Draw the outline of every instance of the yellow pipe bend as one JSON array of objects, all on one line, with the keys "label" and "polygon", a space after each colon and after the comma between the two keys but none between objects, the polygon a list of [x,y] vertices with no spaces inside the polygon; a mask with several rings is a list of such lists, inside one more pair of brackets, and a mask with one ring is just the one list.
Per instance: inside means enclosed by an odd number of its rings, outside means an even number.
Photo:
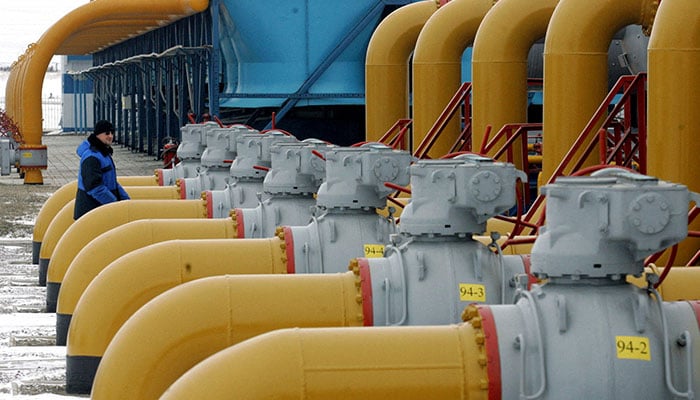
[{"label": "yellow pipe bend", "polygon": [[234,243],[229,239],[193,240],[171,240],[147,246],[124,255],[110,264],[94,278],[70,312],[73,316],[70,321],[67,350],[68,356],[80,356],[101,357],[117,331],[138,309],[163,292],[187,282],[206,277],[230,274],[286,274],[286,265],[283,259],[284,253],[279,238],[266,239],[247,239]]},{"label": "yellow pipe bend", "polygon": [[[58,188],[46,201],[42,206],[36,218],[33,233],[33,242],[40,244],[43,240],[46,230],[58,212],[62,209],[65,204],[74,199],[77,188],[77,180],[74,180]],[[120,183],[130,195],[139,198],[136,194],[132,193],[130,186],[157,186],[157,181],[155,176],[122,176],[117,178]],[[180,198],[169,194],[166,198]]]},{"label": "yellow pipe bend", "polygon": [[[413,150],[418,146],[461,84],[461,61],[463,52],[473,41],[480,23],[493,4],[495,0],[453,0],[443,6],[431,16],[420,33],[416,45],[413,58]],[[436,142],[429,154],[433,158],[437,158],[447,153],[460,132],[459,118],[453,118],[451,123],[444,129],[440,141]]]},{"label": "yellow pipe bend", "polygon": [[74,180],[58,188],[43,204],[37,216],[35,221],[32,240],[39,243],[43,241],[44,234],[50,225],[53,219],[57,214],[69,201],[74,200],[77,188],[77,180]]},{"label": "yellow pipe bend", "polygon": [[68,266],[83,247],[99,235],[111,229],[135,220],[152,218],[156,219],[173,218],[206,218],[206,209],[201,200],[131,200],[112,203],[98,207],[83,216],[72,224],[59,239],[49,262],[47,278],[47,283],[60,283]]},{"label": "yellow pipe bend", "polygon": [[[187,372],[166,391],[161,399],[168,400],[200,398],[215,399],[298,399],[302,398],[351,399],[449,399],[472,400],[489,398],[490,384],[486,371],[488,358],[484,351],[483,334],[469,324],[463,325],[414,327],[287,329],[267,333],[215,354]],[[493,399],[501,394],[495,393]]]},{"label": "yellow pipe bend", "polygon": [[[697,22],[700,18],[700,3],[692,0],[661,1],[648,46],[648,149],[648,174],[673,182],[682,183],[695,192],[700,192],[700,180],[695,167],[697,154],[700,154],[700,144],[696,129],[700,121],[700,116],[697,111],[700,104],[697,94],[700,90],[700,31]],[[687,261],[700,247],[700,238],[688,238],[679,247],[678,260]],[[700,230],[700,217],[689,228],[693,230]]]},{"label": "yellow pipe bend", "polygon": [[[300,326],[316,327],[323,326],[360,326],[362,322],[362,306],[356,283],[360,278],[350,272],[342,274],[316,274],[281,276],[259,275],[209,277],[184,284],[154,299],[138,311],[123,325],[107,348],[97,371],[91,395],[93,399],[156,399],[180,376],[197,363],[225,348],[265,332],[283,327]],[[89,328],[83,335],[92,335]]]},{"label": "yellow pipe bend", "polygon": [[373,33],[368,46],[365,64],[366,136],[366,141],[376,141],[399,119],[408,117],[408,62],[420,32],[428,18],[437,10],[438,6],[434,0],[425,0],[403,6],[390,14],[380,23]]},{"label": "yellow pipe bend", "polygon": [[[56,311],[59,314],[72,314],[79,299],[92,280],[111,263],[129,253],[153,244],[178,239],[232,239],[236,237],[237,231],[231,218],[226,219],[144,219],[130,222],[105,232],[95,238],[82,248],[69,265],[63,277],[58,295]],[[168,258],[159,257],[150,258],[159,263],[165,262]],[[221,257],[219,261],[229,259]],[[200,250],[195,253],[200,254]],[[139,265],[143,263],[142,259]]]},{"label": "yellow pipe bend", "polygon": [[[550,18],[559,0],[500,0],[485,16],[476,34],[474,41],[472,60],[472,99],[474,111],[472,117],[472,148],[477,150],[481,147],[487,126],[492,126],[491,137],[505,124],[527,122],[527,64],[529,51],[534,43],[545,35]],[[515,147],[516,166],[521,153],[517,150],[520,146]]]},{"label": "yellow pipe bend", "polygon": [[60,209],[46,229],[40,252],[40,259],[49,259],[54,251],[57,242],[67,229],[72,225],[74,221],[73,217],[74,213],[74,208],[75,200],[74,198],[69,201]]},{"label": "yellow pipe bend", "polygon": [[[19,99],[18,108],[22,110],[21,117],[18,122],[27,145],[32,146],[41,146],[42,124],[41,92],[45,73],[51,59],[63,42],[78,30],[88,26],[93,23],[116,18],[150,17],[161,16],[165,22],[181,15],[204,11],[208,6],[208,0],[155,0],[147,2],[139,0],[124,0],[114,1],[103,0],[92,1],[74,10],[62,18],[45,32],[33,47],[26,63],[26,69],[18,83],[22,88],[22,95]],[[25,183],[42,183],[41,170],[29,170],[25,177]]]},{"label": "yellow pipe bend", "polygon": [[[43,240],[39,254],[41,259],[49,260],[58,242],[65,232],[73,223],[74,193],[71,201],[61,208],[59,212],[52,218],[42,238]],[[175,200],[180,199],[179,190],[174,186],[159,187],[155,186],[127,186],[123,187],[134,201],[147,200],[151,201],[156,200]],[[69,203],[71,207],[67,207]]]},{"label": "yellow pipe bend", "polygon": [[648,28],[653,18],[655,5],[659,0],[622,0],[618,1],[600,0],[567,0],[559,3],[553,14],[546,34],[544,52],[544,107],[543,122],[545,139],[543,145],[544,162],[541,177],[544,183],[553,175],[556,168],[602,102],[608,90],[608,50],[614,34],[622,28],[631,24],[640,24]]}]

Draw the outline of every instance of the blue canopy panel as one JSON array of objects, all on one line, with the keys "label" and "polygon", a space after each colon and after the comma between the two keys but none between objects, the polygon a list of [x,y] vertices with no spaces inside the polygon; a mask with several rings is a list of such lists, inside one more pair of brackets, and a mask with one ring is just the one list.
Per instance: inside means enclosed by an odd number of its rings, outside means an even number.
[{"label": "blue canopy panel", "polygon": [[356,0],[349,1],[331,0],[268,0],[255,2],[248,0],[222,0],[220,34],[226,84],[219,103],[224,107],[256,108],[261,107],[280,107],[289,97],[298,99],[297,106],[312,105],[343,105],[364,104],[364,77],[366,49],[372,34],[378,24],[386,4],[410,3],[410,0],[398,1]]}]

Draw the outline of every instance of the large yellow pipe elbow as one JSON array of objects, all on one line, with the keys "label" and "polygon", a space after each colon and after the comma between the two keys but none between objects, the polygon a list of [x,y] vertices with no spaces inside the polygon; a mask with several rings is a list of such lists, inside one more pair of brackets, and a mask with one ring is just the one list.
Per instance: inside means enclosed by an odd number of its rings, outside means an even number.
[{"label": "large yellow pipe elbow", "polygon": [[253,239],[235,242],[221,240],[173,240],[152,245],[125,255],[117,260],[99,274],[84,292],[75,308],[74,318],[65,321],[65,326],[69,324],[67,350],[68,361],[68,382],[72,389],[83,388],[78,392],[87,392],[92,382],[96,368],[107,347],[119,329],[138,309],[163,292],[187,282],[206,277],[229,274],[286,274],[286,266],[282,259],[284,251],[279,240]]},{"label": "large yellow pipe elbow", "polygon": [[[63,207],[67,203],[75,198],[77,187],[77,179],[62,186],[51,195],[42,206],[36,218],[33,233],[33,241],[35,245],[40,245],[43,239],[46,230],[56,215]],[[128,193],[135,198],[140,199],[137,194],[132,193],[130,186],[157,186],[157,179],[153,176],[122,176],[117,179]],[[174,194],[168,194],[166,198],[171,198],[176,199],[180,198],[178,191]],[[38,256],[38,252],[34,253]]]},{"label": "large yellow pipe elbow", "polygon": [[[691,0],[661,2],[648,46],[648,149],[648,173],[661,179],[684,184],[692,191],[700,192],[700,177],[695,166],[697,154],[700,154],[700,141],[696,130],[700,123],[700,101],[697,95],[700,91],[700,30],[697,22],[700,17],[700,2]],[[700,238],[687,238],[680,247],[679,260],[686,261],[700,248]],[[696,219],[689,229],[700,230],[700,219]]]},{"label": "large yellow pipe elbow", "polygon": [[51,256],[60,238],[73,223],[74,207],[75,200],[73,199],[64,205],[52,220],[46,231],[39,249],[39,282],[40,286],[46,286],[46,276]]},{"label": "large yellow pipe elbow", "polygon": [[206,206],[199,200],[131,200],[107,204],[90,211],[72,224],[59,239],[50,258],[47,275],[47,283],[60,284],[67,267],[81,249],[97,236],[109,230],[132,221],[141,219],[188,218],[206,218]]},{"label": "large yellow pipe elbow", "polygon": [[614,34],[622,28],[631,24],[639,24],[649,27],[653,19],[655,0],[624,0],[620,1],[600,0],[566,0],[559,3],[553,14],[546,34],[544,53],[544,109],[543,122],[545,139],[543,145],[544,156],[542,178],[545,183],[553,175],[555,170],[604,99],[608,89],[608,50]]},{"label": "large yellow pipe elbow", "polygon": [[[41,146],[42,124],[41,92],[45,73],[52,58],[62,43],[72,35],[78,29],[93,23],[115,18],[150,17],[158,17],[166,21],[175,19],[183,14],[190,14],[203,11],[208,7],[208,0],[155,0],[147,2],[139,0],[123,0],[115,1],[101,0],[88,3],[76,9],[62,18],[45,32],[33,47],[26,63],[26,70],[18,84],[22,86],[22,95],[19,99],[18,106],[22,111],[21,116],[18,123],[26,142],[25,146],[35,147]],[[25,183],[42,183],[41,170],[30,169],[25,176]]]},{"label": "large yellow pipe elbow", "polygon": [[368,45],[365,66],[366,130],[366,141],[376,141],[399,119],[409,117],[408,102],[408,64],[419,34],[428,18],[437,10],[437,2],[433,0],[426,0],[406,5],[393,12],[382,21],[375,30]]},{"label": "large yellow pipe elbow", "polygon": [[[93,399],[156,399],[183,373],[207,357],[232,345],[265,332],[284,327],[303,326],[313,327],[326,326],[362,326],[362,302],[356,284],[360,279],[351,272],[343,274],[315,274],[283,276],[223,276],[206,278],[184,284],[154,299],[134,314],[122,327],[109,345],[99,366],[91,394]],[[91,335],[89,328],[84,334]]]},{"label": "large yellow pipe elbow", "polygon": [[[77,181],[75,180],[62,186],[57,190],[45,201],[36,217],[32,236],[33,245],[38,249],[42,242],[46,231],[54,218],[63,207],[69,202],[75,198],[77,187]],[[34,253],[38,256],[38,253]]]},{"label": "large yellow pipe elbow", "polygon": [[[489,125],[493,128],[493,134],[506,124],[527,122],[527,97],[528,93],[527,78],[527,62],[530,49],[537,40],[544,37],[550,18],[559,0],[501,0],[487,13],[479,28],[474,41],[472,60],[472,100],[473,104],[472,127],[472,148],[478,151],[483,143],[483,135]],[[521,158],[520,146],[516,146],[514,153],[516,166]]]},{"label": "large yellow pipe elbow", "polygon": [[500,394],[499,382],[488,379],[487,371],[496,360],[489,360],[484,349],[484,334],[468,324],[435,327],[349,328],[286,329],[265,334],[224,350],[204,361],[186,373],[164,393],[161,399],[169,400],[198,398],[217,399],[299,399],[304,398],[361,399],[456,399],[465,400],[488,399],[490,391],[496,399]]},{"label": "large yellow pipe elbow", "polygon": [[[74,200],[71,200],[55,215],[48,226],[40,244],[37,244],[39,257],[39,277],[40,285],[45,285],[46,275],[52,255],[59,241],[66,231],[73,225],[74,221],[73,216]],[[163,187],[151,186],[128,186],[124,188],[133,200],[142,200],[151,199],[148,201],[159,200],[165,200],[169,199],[174,200],[180,198],[178,189],[174,186]]]},{"label": "large yellow pipe elbow", "polygon": [[[461,84],[461,61],[463,52],[473,41],[480,23],[493,4],[495,0],[453,0],[442,7],[427,21],[417,40],[413,58],[413,151],[417,148]],[[455,116],[442,133],[440,141],[436,142],[429,153],[432,158],[437,158],[447,153],[452,145],[456,141],[460,131],[460,119]]]},{"label": "large yellow pipe elbow", "polygon": [[[237,235],[237,230],[231,218],[226,219],[149,219],[133,221],[105,232],[92,240],[83,248],[79,252],[70,263],[62,278],[56,305],[56,313],[63,315],[71,315],[82,294],[93,279],[112,262],[129,253],[153,244],[178,239],[234,239]],[[168,259],[152,256],[153,262],[161,263]],[[218,261],[232,259],[221,256]],[[239,259],[240,255],[232,260]]]}]

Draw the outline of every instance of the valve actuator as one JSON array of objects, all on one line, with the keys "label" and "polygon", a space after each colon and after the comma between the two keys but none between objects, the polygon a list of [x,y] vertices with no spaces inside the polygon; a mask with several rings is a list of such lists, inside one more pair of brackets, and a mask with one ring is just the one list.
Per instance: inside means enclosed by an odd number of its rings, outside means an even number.
[{"label": "valve actuator", "polygon": [[271,156],[270,149],[274,144],[283,143],[294,143],[299,141],[294,137],[277,130],[273,130],[260,134],[242,134],[236,139],[237,156],[229,168],[229,176],[225,188],[218,190],[209,190],[198,193],[207,204],[208,218],[227,218],[231,209],[238,207],[247,208],[256,206],[260,200],[257,194],[263,191],[263,181],[271,165]]},{"label": "valve actuator", "polygon": [[411,200],[402,213],[401,224],[401,231],[413,236],[426,234],[433,235],[478,234],[485,231],[487,220],[506,211],[516,204],[516,180],[526,181],[526,175],[511,164],[496,162],[489,158],[477,156],[460,156],[464,158],[440,160],[422,160],[411,167]]},{"label": "valve actuator", "polygon": [[409,167],[414,158],[408,152],[394,150],[386,146],[373,144],[361,147],[333,148],[326,151],[326,179],[318,190],[316,210],[311,222],[305,226],[284,226],[277,229],[277,236],[284,240],[287,254],[287,268],[290,273],[316,273],[339,272],[345,270],[350,259],[363,255],[368,250],[387,244],[390,235],[396,233],[396,225],[392,216],[385,218],[376,213],[377,208],[386,207],[386,198],[393,190],[386,187],[383,183],[388,182],[399,185],[406,185],[409,181]]},{"label": "valve actuator", "polygon": [[202,154],[200,164],[197,168],[197,176],[189,178],[181,178],[179,183],[181,190],[181,194],[184,194],[186,199],[199,199],[203,190],[211,190],[224,189],[229,179],[230,168],[237,155],[237,138],[244,134],[254,134],[259,133],[255,130],[241,125],[237,125],[229,128],[215,128],[206,130],[206,148]]},{"label": "valve actuator", "polygon": [[350,268],[361,275],[363,298],[371,303],[366,305],[365,325],[418,325],[455,323],[460,321],[461,311],[471,303],[486,303],[499,304],[512,302],[519,276],[527,284],[526,264],[521,256],[504,256],[473,239],[471,235],[483,233],[487,219],[511,208],[516,202],[515,188],[518,179],[525,180],[525,175],[511,164],[498,162],[483,156],[440,160],[420,160],[411,166],[411,200],[403,210],[398,235],[392,235],[390,244],[385,247],[383,257],[361,258],[351,261]]},{"label": "valve actuator", "polygon": [[274,236],[277,227],[281,225],[289,225],[294,226],[306,224],[310,221],[315,203],[314,195],[325,178],[326,173],[324,156],[327,151],[336,147],[318,140],[309,139],[296,143],[279,143],[271,146],[271,168],[263,180],[263,189],[266,198],[253,208],[236,208],[230,212],[240,237],[251,238],[262,238]]},{"label": "valve actuator", "polygon": [[472,305],[465,310],[464,317],[484,340],[479,346],[484,350],[485,364],[497,367],[488,368],[489,381],[500,383],[492,388],[503,398],[538,399],[659,399],[694,398],[700,384],[697,366],[700,361],[700,306],[691,302],[663,302],[651,279],[646,290],[625,282],[625,276],[640,274],[643,268],[643,257],[683,239],[687,228],[687,213],[689,200],[698,201],[697,195],[689,193],[686,187],[631,173],[618,172],[589,177],[564,177],[543,188],[547,196],[546,227],[535,243],[532,254],[532,271],[542,278],[547,278],[546,283],[533,285],[531,290],[518,290],[515,305]]},{"label": "valve actuator", "polygon": [[409,152],[394,150],[384,145],[371,143],[358,147],[343,147],[334,149],[326,153],[326,160],[327,178],[318,191],[317,206],[327,209],[336,208],[353,209],[366,208],[364,209],[384,208],[386,204],[386,197],[394,191],[383,184],[387,182],[409,182],[408,166],[413,159]]},{"label": "valve actuator", "polygon": [[176,152],[177,157],[180,161],[172,169],[156,169],[156,173],[158,180],[160,186],[168,186],[176,184],[177,179],[192,177],[197,176],[197,169],[200,165],[200,160],[206,146],[206,132],[211,129],[215,129],[219,127],[215,122],[207,122],[203,124],[188,124],[180,128],[180,133],[181,139]]},{"label": "valve actuator", "polygon": [[544,187],[543,191],[547,196],[547,226],[540,230],[540,235],[533,249],[533,272],[543,277],[565,277],[578,278],[615,276],[619,278],[627,274],[641,275],[643,271],[642,259],[681,240],[687,235],[687,216],[690,194],[685,186],[662,181],[655,178],[630,172],[616,171],[614,175],[583,177],[560,177],[552,184]]}]

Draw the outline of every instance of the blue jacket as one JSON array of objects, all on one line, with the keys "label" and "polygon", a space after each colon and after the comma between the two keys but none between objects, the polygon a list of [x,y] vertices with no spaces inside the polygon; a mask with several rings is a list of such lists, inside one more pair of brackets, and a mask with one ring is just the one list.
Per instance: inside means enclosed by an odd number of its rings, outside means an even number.
[{"label": "blue jacket", "polygon": [[110,148],[104,145],[96,138],[90,137],[79,145],[76,151],[81,158],[80,165],[80,171],[78,175],[78,186],[74,211],[74,219],[78,219],[87,212],[101,205],[121,200],[129,199],[129,195],[117,181],[116,168],[111,156]]}]

